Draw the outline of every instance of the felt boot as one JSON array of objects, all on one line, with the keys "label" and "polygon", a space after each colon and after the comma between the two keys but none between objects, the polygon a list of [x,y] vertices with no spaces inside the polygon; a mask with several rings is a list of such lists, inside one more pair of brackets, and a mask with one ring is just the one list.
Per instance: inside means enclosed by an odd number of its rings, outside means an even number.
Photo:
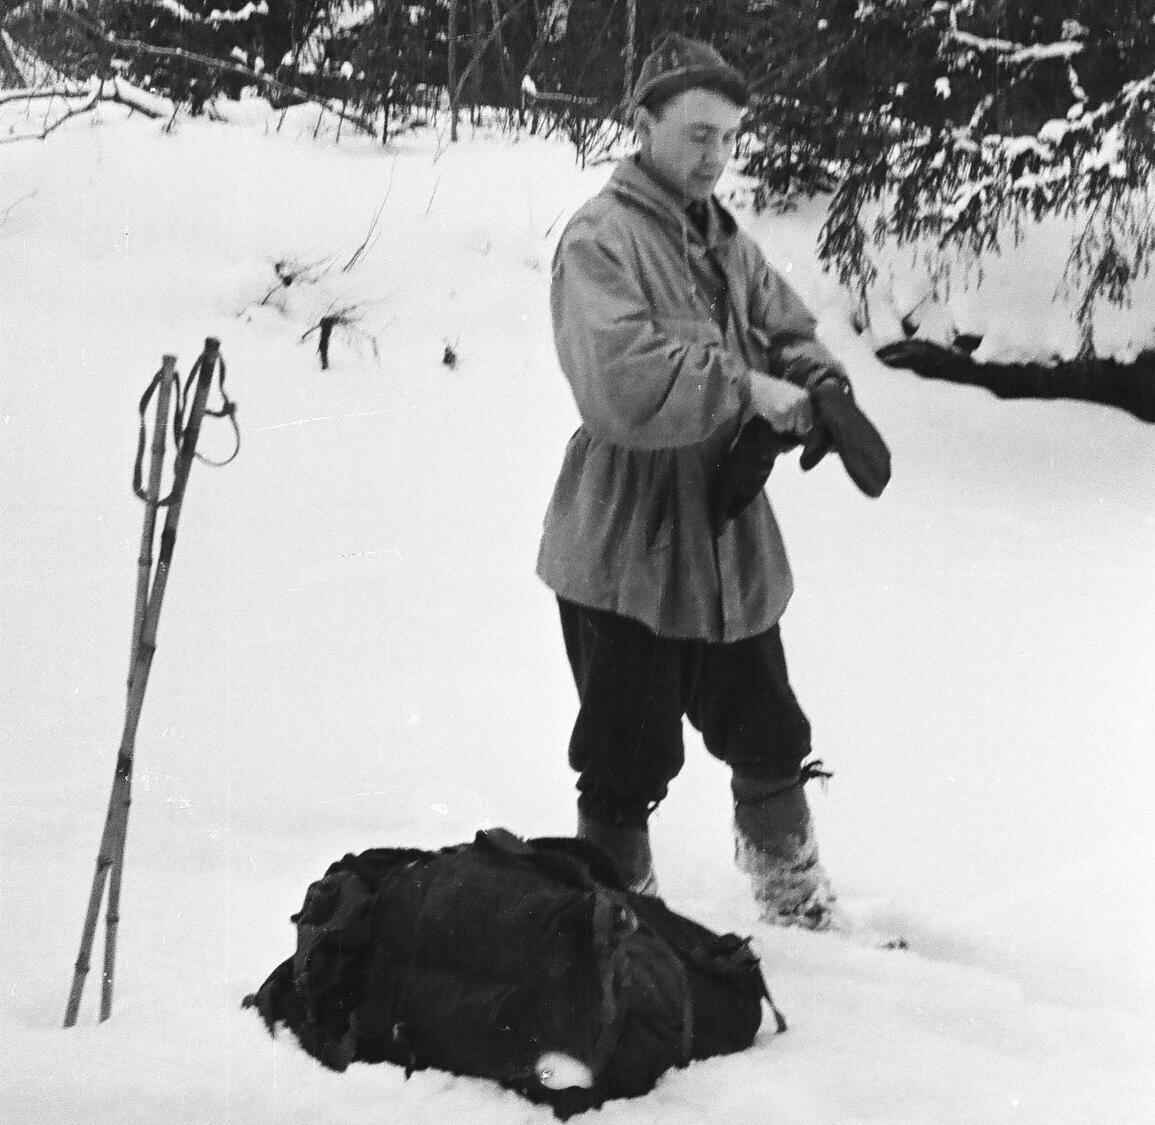
[{"label": "felt boot", "polygon": [[657,888],[647,827],[630,824],[613,824],[596,819],[587,812],[579,809],[577,836],[598,846],[613,863],[625,888],[636,893],[657,895]]},{"label": "felt boot", "polygon": [[796,925],[815,930],[828,929],[835,921],[836,897],[818,852],[818,846],[804,789],[805,781],[814,776],[823,776],[817,762],[793,778],[770,781],[735,776],[731,781],[734,798],[735,858],[737,867],[750,876],[754,895],[766,922],[781,925]]}]

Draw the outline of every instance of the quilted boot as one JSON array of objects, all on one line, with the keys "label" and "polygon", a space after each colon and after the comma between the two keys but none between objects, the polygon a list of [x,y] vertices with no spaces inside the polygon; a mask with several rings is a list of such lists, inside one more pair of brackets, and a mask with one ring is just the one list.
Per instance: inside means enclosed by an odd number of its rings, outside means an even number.
[{"label": "quilted boot", "polygon": [[628,824],[617,825],[596,819],[587,812],[579,808],[578,817],[577,836],[598,846],[612,861],[626,889],[640,894],[657,895],[657,888],[647,827]]},{"label": "quilted boot", "polygon": [[797,777],[770,781],[733,776],[735,851],[736,866],[750,876],[754,895],[766,922],[781,925],[796,925],[815,930],[828,929],[835,920],[836,896],[818,854],[818,846],[804,789],[805,782],[815,776],[830,776],[821,772],[821,762],[805,765]]}]

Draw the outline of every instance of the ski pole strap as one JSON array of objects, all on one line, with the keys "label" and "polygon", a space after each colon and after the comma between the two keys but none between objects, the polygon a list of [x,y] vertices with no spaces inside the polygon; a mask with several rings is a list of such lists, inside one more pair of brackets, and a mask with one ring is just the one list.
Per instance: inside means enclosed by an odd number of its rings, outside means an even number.
[{"label": "ski pole strap", "polygon": [[[143,486],[143,463],[146,440],[146,414],[147,408],[163,377],[163,368],[154,375],[139,401],[139,425],[138,444],[133,473],[133,489],[136,496],[147,502],[152,499]],[[179,377],[174,376],[173,383],[175,391],[176,408],[174,415],[174,437],[179,447],[180,433],[180,419],[182,412],[181,389]],[[167,506],[172,500],[172,492],[167,496],[156,500],[158,507]]]},{"label": "ski pole strap", "polygon": [[238,424],[236,420],[236,404],[229,398],[225,389],[226,369],[224,358],[218,354],[218,389],[222,404],[219,410],[206,409],[206,413],[214,417],[227,417],[232,427],[234,439],[234,450],[224,461],[213,461],[201,456],[198,452],[198,457],[207,464],[217,467],[222,467],[230,463],[239,455],[241,443],[241,437]]},{"label": "ski pole strap", "polygon": [[[189,421],[185,416],[192,398],[192,387],[202,369],[206,357],[202,354],[194,364],[182,387],[179,375],[173,377],[173,393],[174,405],[172,419],[174,451],[179,454],[185,445]],[[146,443],[147,409],[160,384],[163,374],[163,368],[152,377],[139,402],[139,424],[138,443],[133,473],[133,489],[136,496],[147,502],[152,500],[143,484],[143,465]],[[240,451],[241,437],[235,415],[236,405],[228,396],[225,390],[226,369],[224,359],[217,354],[219,369],[217,375],[217,385],[222,405],[216,409],[205,407],[204,414],[214,417],[228,418],[234,433],[234,450],[225,460],[215,461],[196,453],[198,459],[214,467],[223,467],[235,459]],[[170,506],[173,496],[171,490],[168,495],[155,501],[158,507]]]},{"label": "ski pole strap", "polygon": [[[228,396],[225,388],[226,368],[224,358],[218,354],[217,387],[221,400],[221,406],[217,409],[210,408],[206,403],[204,414],[211,417],[228,418],[233,430],[234,438],[234,451],[223,461],[215,461],[196,452],[197,459],[213,467],[224,467],[233,461],[239,454],[241,442],[240,431],[235,417],[236,405]],[[191,388],[200,371],[206,357],[202,354],[187,377],[184,389],[184,405],[191,401]],[[179,447],[183,444],[185,425],[183,421],[183,404],[181,429],[176,438]]]}]

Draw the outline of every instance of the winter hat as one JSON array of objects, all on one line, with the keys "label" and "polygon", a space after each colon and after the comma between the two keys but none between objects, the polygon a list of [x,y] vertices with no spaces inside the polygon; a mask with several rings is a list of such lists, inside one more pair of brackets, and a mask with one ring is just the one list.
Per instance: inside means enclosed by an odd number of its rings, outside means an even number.
[{"label": "winter hat", "polygon": [[689,89],[703,87],[719,91],[742,107],[749,99],[749,86],[742,74],[726,62],[718,51],[710,44],[674,33],[666,33],[644,61],[631,98],[633,109],[643,105],[648,108]]}]

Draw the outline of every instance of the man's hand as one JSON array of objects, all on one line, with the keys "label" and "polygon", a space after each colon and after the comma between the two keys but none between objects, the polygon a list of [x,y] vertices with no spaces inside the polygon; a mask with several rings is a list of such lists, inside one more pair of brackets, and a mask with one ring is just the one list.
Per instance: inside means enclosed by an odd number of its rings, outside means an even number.
[{"label": "man's hand", "polygon": [[720,534],[729,521],[741,513],[763,491],[777,456],[797,446],[801,440],[792,434],[777,433],[763,416],[758,415],[748,421],[720,465],[711,500],[711,518],[715,534]]},{"label": "man's hand", "polygon": [[750,405],[755,412],[767,421],[777,434],[803,438],[814,428],[814,409],[810,394],[805,390],[787,380],[752,371],[750,376],[751,392]]},{"label": "man's hand", "polygon": [[757,414],[748,421],[720,466],[712,498],[711,515],[715,533],[720,534],[727,522],[742,512],[764,488],[777,456],[797,446],[814,428],[813,406],[808,392],[786,380],[752,371],[750,406]]},{"label": "man's hand", "polygon": [[809,392],[813,405],[815,427],[802,453],[800,464],[804,471],[812,469],[832,449],[838,453],[848,474],[859,489],[872,499],[880,496],[890,479],[891,469],[890,452],[878,431],[856,404],[848,386],[835,378],[821,382]]}]

